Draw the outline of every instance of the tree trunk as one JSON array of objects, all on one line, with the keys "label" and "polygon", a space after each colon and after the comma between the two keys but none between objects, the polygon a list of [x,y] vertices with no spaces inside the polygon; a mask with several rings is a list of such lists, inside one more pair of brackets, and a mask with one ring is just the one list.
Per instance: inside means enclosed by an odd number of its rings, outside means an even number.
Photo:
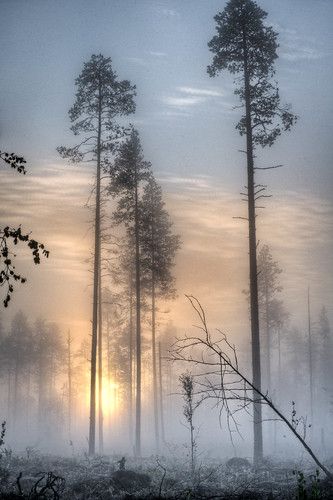
[{"label": "tree trunk", "polygon": [[[107,382],[108,393],[110,392],[111,388],[111,344],[110,331],[110,327],[109,310],[107,309],[106,325],[107,331],[106,330],[107,338],[107,378],[108,384]],[[109,408],[108,417],[108,430],[110,431],[112,419],[111,421],[111,412]]]},{"label": "tree trunk", "polygon": [[19,361],[17,357],[16,356],[15,364],[14,383],[13,405],[13,427],[15,433],[16,431],[17,408],[18,398],[18,379]]},{"label": "tree trunk", "polygon": [[308,287],[307,307],[308,305],[308,341],[309,363],[309,381],[310,397],[310,401],[311,431],[312,436],[313,434],[314,417],[313,406],[313,364],[312,341],[311,323],[310,300],[310,290]]},{"label": "tree trunk", "polygon": [[135,442],[135,454],[137,457],[141,457],[141,298],[140,275],[140,250],[139,227],[138,191],[137,169],[135,171],[135,229],[135,257],[136,279],[136,365],[137,363],[136,372],[136,419]]},{"label": "tree trunk", "polygon": [[101,129],[102,113],[101,90],[101,82],[99,85],[99,98],[98,121],[98,131],[96,149],[97,147],[97,162],[96,185],[95,227],[94,269],[93,298],[92,338],[91,351],[91,369],[90,392],[90,412],[89,435],[89,455],[95,455],[96,414],[96,370],[97,338],[98,308],[98,288],[100,260],[100,202],[101,180]]},{"label": "tree trunk", "polygon": [[267,390],[270,394],[271,388],[271,374],[270,353],[270,334],[269,313],[269,301],[267,285],[266,283],[265,288],[265,321],[266,345],[266,360]]},{"label": "tree trunk", "polygon": [[[251,329],[252,351],[252,368],[253,384],[260,392],[261,388],[260,340],[259,337],[259,319],[258,296],[257,270],[256,225],[255,202],[254,169],[252,128],[251,107],[250,81],[248,65],[248,58],[246,38],[246,34],[243,32],[244,77],[245,102],[246,114],[246,132],[247,152],[248,204],[249,242],[250,291]],[[253,456],[254,464],[257,465],[262,461],[263,455],[262,416],[262,410],[260,402],[255,400],[260,399],[254,389],[254,419],[253,423],[254,439],[254,449]]]},{"label": "tree trunk", "polygon": [[31,374],[30,367],[28,368],[27,379],[27,387],[26,394],[27,392],[26,399],[26,417],[25,415],[26,421],[26,431],[29,432],[30,430],[30,402],[31,382]]},{"label": "tree trunk", "polygon": [[132,268],[129,275],[130,282],[129,309],[129,435],[131,451],[133,448],[133,283]]},{"label": "tree trunk", "polygon": [[163,398],[163,391],[162,370],[162,361],[161,346],[161,342],[159,342],[158,345],[158,349],[159,369],[159,395],[160,411],[161,431],[161,435],[163,443],[165,442],[165,432],[164,419]]},{"label": "tree trunk", "polygon": [[151,275],[152,287],[151,291],[152,309],[152,356],[153,378],[153,390],[154,412],[154,419],[155,437],[156,451],[159,452],[159,429],[158,402],[157,379],[156,354],[156,301],[155,278],[155,266],[154,243],[155,235],[154,218],[154,214],[151,214],[152,220],[151,244],[152,254],[152,271]]},{"label": "tree trunk", "polygon": [[[98,390],[99,388],[98,397],[98,417],[99,439],[99,453],[103,454],[104,443],[103,434],[103,360],[102,358],[103,350],[102,319],[102,298],[101,275],[101,266],[99,266],[99,286],[98,315]],[[101,263],[101,254],[100,256],[100,265]]]},{"label": "tree trunk", "polygon": [[72,339],[70,334],[70,330],[68,330],[67,343],[68,348],[67,352],[68,362],[68,432],[69,438],[71,441],[72,414],[72,376],[71,355],[71,347]]},{"label": "tree trunk", "polygon": [[7,397],[7,421],[10,421],[11,415],[11,376],[11,372],[9,368],[8,371],[8,377],[7,390],[8,388]]},{"label": "tree trunk", "polygon": [[[278,371],[277,396],[276,400],[278,405],[282,404],[281,403],[281,397],[280,399],[282,383],[281,385],[281,328],[279,325],[277,330],[278,344]],[[278,440],[277,438],[278,436],[277,429],[277,422],[275,419],[274,424],[274,449],[276,453]]]}]

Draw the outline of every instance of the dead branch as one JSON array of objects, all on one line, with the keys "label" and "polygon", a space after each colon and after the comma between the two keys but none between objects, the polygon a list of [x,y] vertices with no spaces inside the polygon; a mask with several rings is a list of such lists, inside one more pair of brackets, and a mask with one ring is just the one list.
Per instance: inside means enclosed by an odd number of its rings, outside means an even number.
[{"label": "dead branch", "polygon": [[[234,416],[237,411],[243,410],[247,411],[249,404],[256,402],[266,404],[289,429],[318,466],[332,482],[333,474],[321,462],[297,430],[294,421],[290,422],[286,416],[280,411],[270,397],[257,388],[243,373],[239,367],[235,346],[229,342],[224,332],[217,330],[221,337],[218,341],[213,341],[208,328],[204,310],[196,297],[186,295],[200,322],[198,330],[202,332],[203,336],[186,336],[182,339],[178,339],[172,347],[171,354],[171,360],[191,363],[201,367],[210,366],[209,377],[218,376],[218,382],[208,378],[208,373],[201,373],[205,380],[201,384],[204,399],[216,399],[220,407],[220,415],[223,410],[226,411],[229,430],[231,422],[238,428]],[[228,404],[230,400],[238,401],[239,407],[232,411]],[[192,354],[194,350],[198,354]],[[253,390],[253,396],[249,395]],[[217,367],[213,371],[212,367]]]}]

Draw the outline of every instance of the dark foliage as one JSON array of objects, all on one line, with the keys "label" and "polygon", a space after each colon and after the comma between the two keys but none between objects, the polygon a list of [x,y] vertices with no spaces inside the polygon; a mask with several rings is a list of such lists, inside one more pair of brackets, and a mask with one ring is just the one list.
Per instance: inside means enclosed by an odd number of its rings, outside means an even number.
[{"label": "dark foliage", "polygon": [[[231,73],[241,75],[237,81],[242,83],[236,88],[235,93],[240,99],[243,106],[248,96],[250,101],[251,115],[251,123],[253,143],[263,147],[272,145],[283,130],[289,130],[296,121],[297,117],[290,112],[290,106],[281,104],[279,92],[276,82],[271,81],[275,74],[274,63],[278,56],[277,51],[278,47],[277,38],[278,34],[270,27],[265,24],[267,13],[260,8],[253,0],[230,0],[223,12],[219,13],[215,16],[217,33],[208,44],[210,50],[214,55],[212,64],[208,68],[208,74],[214,78],[220,71],[227,70]],[[237,128],[242,136],[247,134],[247,125],[245,114],[238,123]],[[244,70],[249,80],[249,91],[247,96],[244,83]]]},{"label": "dark foliage", "polygon": [[[111,58],[106,58],[102,54],[92,55],[89,61],[85,63],[82,72],[75,81],[77,90],[74,103],[69,112],[69,116],[72,123],[71,129],[74,135],[83,135],[84,139],[72,147],[61,146],[57,148],[60,155],[74,163],[81,162],[92,156],[96,158],[98,154],[114,152],[117,146],[117,141],[127,133],[127,129],[115,122],[116,116],[123,116],[135,112],[134,96],[136,95],[135,86],[132,86],[128,80],[118,80],[118,76],[113,69]],[[97,139],[100,131],[100,136],[98,141]]]},{"label": "dark foliage", "polygon": [[9,164],[11,168],[16,169],[19,173],[26,174],[25,163],[26,165],[26,160],[21,156],[17,155],[14,153],[10,153],[4,152],[0,150],[0,157],[5,163]]},{"label": "dark foliage", "polygon": [[[26,278],[16,272],[13,260],[16,256],[15,254],[10,251],[9,244],[10,240],[15,246],[20,242],[25,242],[31,251],[34,263],[39,265],[41,255],[48,257],[49,253],[42,244],[30,237],[30,234],[22,234],[21,227],[15,228],[7,226],[3,229],[0,229],[0,286],[6,285],[7,289],[5,298],[3,301],[4,307],[8,306],[12,294],[14,290],[14,282],[26,283]],[[20,173],[26,174],[25,163],[26,165],[26,160],[22,157],[13,153],[9,153],[0,151],[0,157],[2,160]]]},{"label": "dark foliage", "polygon": [[7,307],[14,289],[14,282],[26,283],[26,278],[16,271],[16,270],[13,260],[16,256],[10,249],[10,242],[16,245],[20,242],[24,242],[32,252],[33,261],[36,265],[40,264],[41,255],[45,255],[46,259],[49,255],[49,251],[45,249],[44,245],[35,240],[30,237],[30,234],[23,234],[21,228],[22,227],[14,228],[7,226],[4,229],[0,229],[0,261],[1,265],[0,274],[0,286],[7,286],[6,296],[3,302],[5,307]]}]

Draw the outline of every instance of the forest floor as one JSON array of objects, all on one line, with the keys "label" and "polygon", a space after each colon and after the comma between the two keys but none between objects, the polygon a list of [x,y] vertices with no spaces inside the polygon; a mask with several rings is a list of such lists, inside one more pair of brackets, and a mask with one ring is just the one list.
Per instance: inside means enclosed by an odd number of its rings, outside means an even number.
[{"label": "forest floor", "polygon": [[[92,459],[86,456],[67,458],[40,454],[35,452],[22,457],[7,451],[0,458],[0,499],[27,499],[31,500],[42,499],[83,499],[87,500],[130,499],[233,499],[253,500],[294,499],[300,500],[319,499],[333,499],[333,486],[317,471],[312,467],[302,464],[302,468],[295,462],[280,462],[266,461],[265,465],[255,471],[249,463],[236,462],[226,463],[210,460],[196,467],[193,474],[184,460],[152,457],[138,460],[127,458],[125,464],[120,462],[122,457],[99,456]],[[328,467],[333,465],[328,461]]]}]

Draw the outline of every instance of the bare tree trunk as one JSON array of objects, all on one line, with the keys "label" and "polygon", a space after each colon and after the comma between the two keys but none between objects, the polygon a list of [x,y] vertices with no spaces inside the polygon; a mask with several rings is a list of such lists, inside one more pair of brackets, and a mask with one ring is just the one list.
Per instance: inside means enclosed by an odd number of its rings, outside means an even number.
[{"label": "bare tree trunk", "polygon": [[270,352],[270,333],[269,312],[269,302],[267,286],[266,284],[265,289],[265,324],[266,342],[267,342],[266,349],[266,361],[267,389],[270,394],[271,388],[271,373]]},{"label": "bare tree trunk", "polygon": [[70,332],[70,330],[68,330],[67,339],[67,351],[68,373],[68,433],[70,441],[71,439],[72,416],[72,376],[71,355],[71,348],[72,338]]},{"label": "bare tree trunk", "polygon": [[[280,325],[277,330],[278,342],[278,375],[277,396],[277,405],[280,405],[281,399],[280,397],[281,393],[281,330]],[[277,422],[275,419],[274,424],[274,446],[275,452],[277,449]]]},{"label": "bare tree trunk", "polygon": [[[261,387],[260,341],[259,334],[259,319],[258,296],[257,269],[257,253],[256,230],[255,197],[254,172],[251,107],[250,80],[248,66],[248,55],[245,31],[243,37],[244,71],[246,122],[247,155],[248,201],[249,246],[250,284],[251,335],[252,343],[252,366],[253,386],[260,391]],[[253,457],[255,466],[262,461],[263,455],[262,418],[262,410],[258,395],[254,389],[254,419],[253,423],[254,439],[254,450]]]},{"label": "bare tree trunk", "polygon": [[163,391],[162,370],[162,359],[161,346],[161,342],[159,342],[158,345],[158,349],[159,369],[159,393],[160,413],[161,431],[161,435],[163,443],[165,442],[165,432],[164,419],[163,398]]},{"label": "bare tree trunk", "polygon": [[158,403],[157,376],[156,355],[156,314],[155,291],[155,282],[154,263],[153,261],[152,278],[152,350],[153,372],[153,389],[154,411],[154,418],[155,434],[155,438],[156,450],[159,451],[159,426]]},{"label": "bare tree trunk", "polygon": [[7,397],[7,420],[8,422],[11,416],[11,373],[9,368],[8,371],[8,377],[7,390],[8,388]]},{"label": "bare tree trunk", "polygon": [[135,443],[135,455],[139,458],[141,455],[141,295],[140,272],[140,250],[139,227],[138,193],[138,189],[137,170],[135,170],[135,249],[135,257],[136,279],[136,420]]},{"label": "bare tree trunk", "polygon": [[[107,310],[107,316],[106,320],[107,334],[107,379],[108,383],[107,386],[109,392],[111,389],[111,346],[110,329],[110,325],[109,310]],[[108,416],[108,430],[110,431],[112,419],[111,421],[111,411],[109,411]]]},{"label": "bare tree trunk", "polygon": [[43,362],[41,351],[41,337],[39,340],[40,347],[39,351],[38,368],[38,432],[40,433],[43,423],[43,418],[45,399],[45,395],[44,386],[45,382]]},{"label": "bare tree trunk", "polygon": [[129,278],[130,280],[130,284],[129,307],[129,435],[131,451],[133,448],[133,280],[132,271],[131,269]]},{"label": "bare tree trunk", "polygon": [[99,84],[99,98],[98,121],[97,150],[97,162],[96,185],[95,227],[94,269],[93,298],[92,338],[91,351],[91,369],[90,392],[90,412],[89,435],[89,454],[90,456],[95,454],[96,420],[96,371],[97,361],[96,357],[97,351],[97,334],[98,312],[98,289],[100,261],[100,205],[101,183],[101,131],[102,113],[101,90],[101,81]]},{"label": "bare tree trunk", "polygon": [[308,288],[307,302],[308,312],[308,342],[309,364],[309,377],[310,399],[310,405],[311,427],[311,433],[313,436],[314,415],[313,408],[314,410],[313,403],[313,364],[312,341],[311,323],[310,300],[310,288]]},{"label": "bare tree trunk", "polygon": [[[99,439],[99,453],[103,454],[104,443],[103,434],[103,358],[103,346],[102,323],[102,298],[101,275],[101,267],[99,267],[99,286],[98,315],[98,390],[99,388],[98,397],[98,417]],[[101,260],[101,254],[100,257]]]},{"label": "bare tree trunk", "polygon": [[15,432],[16,430],[17,410],[18,394],[18,371],[19,369],[18,364],[18,359],[16,356],[15,364],[14,383],[13,405],[13,428]]},{"label": "bare tree trunk", "polygon": [[27,377],[27,388],[26,393],[27,391],[26,398],[26,413],[25,417],[26,421],[26,429],[28,433],[30,429],[30,402],[31,382],[31,371],[29,366],[28,370]]}]

